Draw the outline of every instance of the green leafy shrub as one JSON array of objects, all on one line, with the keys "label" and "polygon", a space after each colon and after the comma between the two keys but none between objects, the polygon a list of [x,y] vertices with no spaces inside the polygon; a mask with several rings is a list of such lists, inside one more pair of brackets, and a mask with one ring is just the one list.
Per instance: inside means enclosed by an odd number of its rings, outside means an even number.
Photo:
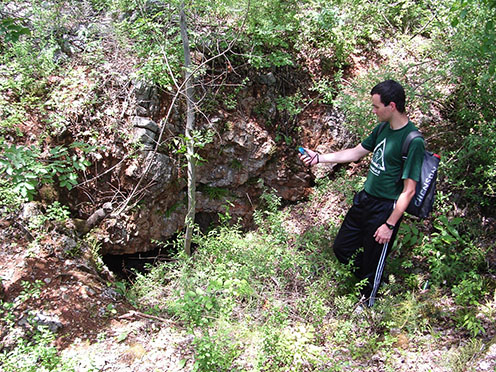
[{"label": "green leafy shrub", "polygon": [[[10,348],[6,348],[0,351],[0,365],[5,372],[36,372],[41,370],[55,372],[67,372],[74,371],[71,361],[63,360],[58,351],[55,345],[55,335],[44,326],[38,325],[32,312],[27,312],[27,323],[29,324],[25,336],[17,339],[14,346]],[[22,317],[19,311],[19,305],[31,299],[35,299],[39,298],[44,283],[41,281],[30,282],[24,281],[21,283],[23,288],[15,303],[5,302],[0,300],[0,312],[2,323],[6,326],[5,330],[13,330],[16,321]]]},{"label": "green leafy shrub", "polygon": [[219,310],[219,304],[217,298],[217,290],[220,289],[217,281],[211,281],[206,290],[198,287],[194,290],[188,290],[181,296],[179,301],[174,304],[171,308],[179,317],[187,321],[187,324],[194,326],[202,326],[206,325],[213,320]]},{"label": "green leafy shrub", "polygon": [[496,121],[488,123],[483,123],[474,127],[470,132],[463,140],[460,148],[451,151],[448,156],[451,160],[443,165],[443,169],[450,181],[452,188],[460,192],[464,200],[468,201],[474,205],[480,205],[494,211],[493,207],[496,199]]},{"label": "green leafy shrub", "polygon": [[40,51],[33,47],[29,41],[17,42],[7,53],[0,53],[0,74],[2,77],[0,81],[0,134],[9,133],[13,133],[19,136],[24,135],[19,128],[22,123],[26,122],[29,113],[34,112],[41,109],[45,95],[47,92],[47,77],[54,72],[57,67],[53,60],[53,50],[47,49]]},{"label": "green leafy shrub", "polygon": [[24,199],[20,194],[13,189],[11,183],[4,179],[0,179],[0,206],[3,214],[7,214],[16,210],[22,203]]},{"label": "green leafy shrub", "polygon": [[[11,89],[13,96],[20,99],[25,98],[39,97],[39,93],[42,92],[46,83],[45,78],[54,72],[59,66],[55,60],[54,56],[58,46],[51,34],[54,24],[46,18],[48,12],[51,12],[56,8],[48,7],[43,11],[37,5],[35,1],[31,1],[32,11],[29,15],[29,28],[22,26],[22,34],[26,35],[12,43],[10,48],[4,51],[0,54],[2,77],[0,81],[0,91],[4,89]],[[51,25],[48,28],[46,24],[39,24],[45,22]],[[57,21],[61,21],[60,16]],[[4,18],[8,23],[7,18]]]},{"label": "green leafy shrub", "polygon": [[277,104],[277,109],[281,111],[285,111],[292,117],[297,115],[302,112],[304,106],[308,103],[301,93],[302,92],[298,92],[291,96],[284,97],[280,97],[276,100]]},{"label": "green leafy shrub", "polygon": [[367,2],[355,0],[346,0],[338,3],[325,1],[316,1],[308,2],[302,6],[303,10],[299,16],[301,18],[299,43],[298,47],[305,50],[309,53],[319,55],[324,73],[335,73],[338,69],[347,67],[351,65],[350,55],[356,53],[361,49],[373,49],[369,46],[382,42],[393,35],[396,39],[402,34],[418,29],[427,34],[433,27],[429,27],[429,19],[432,15],[428,8],[428,3],[421,1],[403,0],[392,5],[386,1]]},{"label": "green leafy shrub", "polygon": [[233,336],[221,330],[212,335],[203,335],[200,337],[196,337],[194,341],[195,351],[195,362],[193,367],[193,371],[198,372],[225,372],[232,371],[232,367],[233,363],[240,353],[239,347],[233,340]]},{"label": "green leafy shrub", "polygon": [[460,233],[459,228],[463,220],[460,218],[449,219],[444,216],[439,216],[434,225],[436,232],[432,232],[430,241],[422,245],[416,247],[415,251],[423,256],[429,265],[431,284],[438,286],[452,286],[462,280],[468,271],[479,269],[485,262],[485,258],[483,253],[473,242],[471,237]]},{"label": "green leafy shrub", "polygon": [[227,275],[223,273],[221,276],[210,278],[207,285],[203,288],[199,286],[196,287],[192,286],[179,293],[176,299],[169,301],[169,310],[185,322],[189,326],[206,326],[222,315],[229,316],[234,308],[237,301],[242,301],[248,299],[254,294],[254,290],[246,280]]},{"label": "green leafy shrub", "polygon": [[445,165],[448,181],[465,202],[469,202],[473,205],[481,205],[485,211],[494,214],[495,183],[494,182],[496,154],[495,149],[496,137],[495,132],[496,124],[495,120],[496,114],[494,103],[496,99],[496,31],[494,25],[496,21],[496,9],[493,1],[468,1],[454,2],[451,14],[451,22],[452,32],[448,38],[441,38],[436,48],[445,67],[438,71],[439,75],[443,74],[445,83],[452,84],[452,93],[446,100],[446,113],[453,126],[451,130],[458,136],[449,136],[446,146],[449,150],[447,159],[452,159]]},{"label": "green leafy shrub", "polygon": [[248,62],[256,68],[275,67],[289,66],[295,64],[291,52],[300,25],[295,16],[298,11],[298,2],[292,0],[288,1],[280,0],[271,1],[265,0],[255,0],[250,5],[250,11],[247,19],[246,32],[241,36],[240,45],[249,45],[249,50],[246,51]]},{"label": "green leafy shrub", "polygon": [[271,192],[265,191],[261,196],[261,200],[264,205],[254,213],[254,219],[259,229],[277,239],[277,242],[285,242],[288,235],[283,225],[284,215],[279,209],[281,205],[282,198],[275,193],[275,191]]},{"label": "green leafy shrub", "polygon": [[473,361],[484,352],[484,345],[481,339],[471,339],[465,344],[459,347],[456,353],[449,358],[449,367],[452,372],[459,372],[476,371],[473,365]]},{"label": "green leafy shrub", "polygon": [[0,20],[0,39],[3,43],[7,44],[11,42],[17,42],[22,35],[30,35],[30,30],[26,27],[24,27],[21,23],[22,20],[11,18],[13,17],[2,17]]},{"label": "green leafy shrub", "polygon": [[476,318],[477,308],[480,302],[488,293],[489,288],[484,285],[484,272],[486,264],[486,252],[474,242],[474,237],[468,232],[460,233],[463,220],[459,218],[450,219],[441,215],[434,224],[436,232],[432,233],[429,241],[415,248],[415,252],[423,257],[428,264],[431,283],[434,287],[449,289],[454,296],[455,301],[460,307],[455,316],[460,327],[464,327],[475,335],[483,330],[481,322]]},{"label": "green leafy shrub", "polygon": [[28,227],[31,230],[37,230],[41,231],[43,227],[47,221],[52,221],[58,223],[62,223],[66,221],[70,216],[70,212],[68,207],[60,204],[60,202],[56,201],[51,204],[47,206],[46,211],[44,214],[35,215],[30,217]]},{"label": "green leafy shrub", "polygon": [[381,315],[379,321],[382,327],[388,330],[405,330],[409,333],[414,334],[421,334],[429,330],[430,323],[433,319],[428,315],[430,303],[426,298],[422,298],[413,291],[408,291],[399,294],[393,298],[388,298],[383,301],[378,303],[378,311]]},{"label": "green leafy shrub", "polygon": [[[69,148],[60,146],[50,149],[48,156],[42,155],[39,149],[34,146],[29,147],[14,145],[8,145],[3,138],[0,138],[0,143],[4,146],[3,150],[0,154],[0,174],[12,185],[14,192],[19,193],[23,199],[32,200],[36,194],[38,186],[45,183],[53,183],[56,179],[60,187],[70,190],[77,184],[77,172],[85,170],[91,163],[84,156],[95,148],[82,143],[73,143]],[[71,154],[68,150],[77,148],[82,150],[83,155]]]},{"label": "green leafy shrub", "polygon": [[[179,26],[177,22],[172,22],[164,12],[149,13],[145,13],[137,7],[131,11],[137,15],[131,19],[127,18],[123,19],[117,26],[123,43],[129,43],[136,54],[140,59],[136,68],[136,72],[139,78],[145,81],[154,83],[163,88],[169,89],[174,86],[174,79],[180,78],[181,74],[181,62],[183,53],[181,40],[179,32]],[[164,35],[163,29],[167,30]],[[169,16],[174,15],[170,12]]]},{"label": "green leafy shrub", "polygon": [[64,222],[69,218],[70,214],[70,212],[67,206],[61,205],[59,201],[55,201],[47,207],[46,213],[46,217],[50,220],[52,220],[58,222]]},{"label": "green leafy shrub", "polygon": [[324,71],[328,73],[336,69],[348,66],[350,62],[349,59],[350,54],[354,51],[357,43],[357,39],[361,36],[357,29],[352,26],[352,20],[346,11],[346,7],[339,6],[330,2],[317,1],[313,7],[308,7],[299,17],[301,20],[301,31],[299,39],[298,47],[302,49],[310,48],[321,49],[322,66]]},{"label": "green leafy shrub", "polygon": [[311,326],[306,326],[302,324],[293,327],[287,326],[283,328],[267,328],[264,336],[261,354],[258,367],[262,371],[286,371],[290,368],[298,371],[305,367],[315,366],[322,360],[321,355],[322,349],[316,343],[315,329]]},{"label": "green leafy shrub", "polygon": [[211,187],[207,185],[199,185],[198,190],[199,191],[206,194],[210,200],[219,200],[229,196],[229,190],[225,188],[219,187]]},{"label": "green leafy shrub", "polygon": [[135,306],[140,307],[145,311],[149,309],[155,309],[159,310],[166,306],[163,291],[169,281],[174,270],[174,264],[161,263],[153,266],[147,264],[145,273],[135,272],[136,276],[126,295],[127,297]]},{"label": "green leafy shrub", "polygon": [[481,321],[477,316],[477,309],[487,293],[487,283],[480,275],[473,271],[466,273],[465,278],[453,287],[452,291],[455,297],[455,303],[461,307],[457,315],[458,323],[470,332],[474,336],[485,331]]},{"label": "green leafy shrub", "polygon": [[41,370],[53,372],[65,372],[74,371],[70,361],[68,362],[63,360],[58,353],[58,351],[54,344],[55,337],[53,333],[43,327],[38,326],[37,330],[30,341],[23,340],[19,340],[15,348],[8,352],[4,352],[0,353],[0,362],[4,372],[36,372]]},{"label": "green leafy shrub", "polygon": [[455,31],[446,46],[450,49],[446,52],[451,68],[451,76],[456,84],[456,90],[453,100],[455,106],[452,114],[455,118],[459,127],[468,132],[474,125],[493,121],[496,116],[496,110],[493,103],[496,97],[496,82],[495,78],[496,70],[496,32],[495,28],[496,16],[496,8],[491,1],[477,1],[460,1],[454,8],[452,21]]}]

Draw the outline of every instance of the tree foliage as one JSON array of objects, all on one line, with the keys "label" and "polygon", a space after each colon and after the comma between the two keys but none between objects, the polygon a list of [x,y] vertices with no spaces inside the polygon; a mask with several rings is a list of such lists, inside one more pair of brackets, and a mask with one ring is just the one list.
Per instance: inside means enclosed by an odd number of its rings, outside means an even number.
[{"label": "tree foliage", "polygon": [[493,205],[496,197],[494,179],[495,171],[495,148],[496,136],[494,130],[496,122],[496,110],[494,104],[496,100],[496,31],[494,26],[496,19],[496,2],[489,0],[461,1],[454,3],[451,23],[454,28],[450,41],[447,45],[446,58],[449,79],[455,88],[453,96],[447,99],[451,101],[450,108],[450,116],[454,122],[455,130],[459,136],[452,143],[455,147],[447,146],[453,163],[447,165],[448,176],[455,188],[463,193],[464,199],[487,207]]}]

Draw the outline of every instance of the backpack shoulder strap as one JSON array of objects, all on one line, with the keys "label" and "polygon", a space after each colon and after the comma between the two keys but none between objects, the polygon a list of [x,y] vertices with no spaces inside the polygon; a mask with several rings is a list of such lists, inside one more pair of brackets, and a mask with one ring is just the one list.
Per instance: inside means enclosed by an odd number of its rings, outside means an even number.
[{"label": "backpack shoulder strap", "polygon": [[402,157],[404,161],[407,157],[409,146],[413,139],[420,137],[423,138],[422,134],[417,130],[415,130],[408,133],[408,134],[404,141],[402,145]]}]

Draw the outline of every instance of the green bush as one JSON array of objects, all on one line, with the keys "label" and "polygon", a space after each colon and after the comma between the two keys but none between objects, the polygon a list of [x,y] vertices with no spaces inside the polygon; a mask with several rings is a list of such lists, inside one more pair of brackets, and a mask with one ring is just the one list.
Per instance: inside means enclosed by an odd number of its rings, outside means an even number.
[{"label": "green bush", "polygon": [[[29,147],[7,144],[4,139],[0,136],[0,144],[4,146],[3,150],[0,154],[0,174],[12,187],[15,192],[20,194],[23,199],[32,200],[37,193],[37,188],[42,184],[58,181],[59,186],[71,190],[77,183],[77,172],[85,170],[91,163],[87,160],[85,155],[95,148],[82,143],[74,143],[68,147],[58,146],[50,149],[48,156],[43,155],[37,147],[33,146]],[[82,155],[77,155],[75,149],[81,150]],[[69,149],[73,150],[72,154]]]},{"label": "green bush", "polygon": [[193,372],[224,372],[233,371],[232,366],[235,360],[239,356],[240,351],[238,346],[234,340],[232,335],[230,335],[224,331],[218,331],[213,335],[204,335],[200,337],[196,337],[193,343],[195,348],[195,362],[193,368]]},{"label": "green bush", "polygon": [[[494,214],[496,159],[495,145],[496,141],[495,126],[496,111],[494,103],[496,99],[496,32],[494,26],[496,19],[496,8],[493,1],[468,0],[454,3],[451,13],[451,28],[447,28],[449,37],[441,36],[435,47],[442,65],[436,73],[447,86],[451,86],[451,95],[445,98],[445,107],[446,115],[451,122],[450,134],[457,132],[455,136],[450,135],[445,144],[448,151],[446,158],[450,160],[444,166],[448,183],[457,194],[457,198],[474,206],[482,206],[485,211]],[[457,204],[463,204],[458,199]]]},{"label": "green bush", "polygon": [[449,290],[454,297],[456,304],[460,306],[456,312],[455,318],[459,326],[468,329],[474,336],[484,330],[480,321],[476,316],[480,302],[488,295],[489,287],[485,285],[486,257],[486,249],[481,248],[470,230],[462,231],[462,225],[463,219],[459,218],[450,219],[440,215],[434,225],[436,232],[432,233],[430,239],[413,250],[428,263],[429,279],[434,287]]},{"label": "green bush", "polygon": [[222,286],[217,280],[212,280],[205,290],[198,286],[195,290],[186,290],[184,294],[179,297],[179,301],[176,301],[170,308],[178,317],[185,321],[188,326],[204,326],[209,324],[218,314],[220,307],[218,300],[218,296],[221,292]]},{"label": "green bush", "polygon": [[141,308],[145,311],[152,309],[160,311],[165,305],[165,299],[163,295],[163,291],[170,279],[170,275],[174,272],[174,265],[165,263],[161,263],[153,266],[146,266],[147,272],[143,273],[135,272],[136,276],[131,284],[129,290],[126,294],[127,298],[136,306]]},{"label": "green bush", "polygon": [[46,207],[46,213],[45,215],[48,220],[51,220],[57,222],[66,222],[70,215],[70,212],[67,206],[61,205],[60,202],[56,201]]},{"label": "green bush", "polygon": [[37,372],[41,370],[53,372],[69,372],[74,370],[70,362],[65,361],[59,356],[57,348],[54,345],[55,338],[53,333],[42,327],[39,327],[29,342],[23,339],[19,340],[15,348],[10,351],[0,353],[0,364],[5,372]]},{"label": "green bush", "polygon": [[401,0],[393,6],[385,0],[375,1],[344,0],[339,2],[317,1],[307,2],[302,6],[299,41],[298,48],[303,49],[312,54],[317,53],[321,60],[321,67],[324,73],[336,73],[338,69],[349,67],[352,62],[349,55],[356,54],[360,50],[368,50],[375,49],[371,46],[382,42],[393,35],[397,38],[404,34],[421,30],[426,35],[433,29],[429,25],[429,20],[432,16],[428,3],[424,1]]},{"label": "green bush", "polygon": [[460,229],[463,219],[459,218],[448,219],[446,216],[439,216],[434,223],[435,232],[431,233],[430,240],[416,247],[415,251],[424,257],[429,266],[431,284],[437,286],[450,288],[454,285],[464,279],[465,275],[472,270],[479,270],[485,263],[485,259],[484,252],[474,244],[472,237],[468,234],[460,233]]},{"label": "green bush", "polygon": [[261,232],[266,233],[272,237],[277,239],[276,243],[282,243],[286,242],[288,235],[283,225],[284,217],[283,213],[279,209],[281,205],[282,198],[276,195],[275,190],[271,193],[266,191],[261,195],[262,207],[254,212],[254,220]]},{"label": "green bush", "polygon": [[474,206],[479,205],[486,207],[495,214],[494,204],[496,199],[496,121],[476,125],[462,141],[461,148],[450,151],[446,156],[451,160],[442,165],[443,170],[450,181],[450,185],[460,194],[462,199],[469,202]]},{"label": "green bush", "polygon": [[292,48],[299,30],[299,24],[295,16],[298,12],[298,2],[294,0],[277,0],[273,1],[265,0],[256,0],[251,2],[250,9],[247,20],[246,31],[242,36],[240,42],[240,46],[244,49],[244,45],[249,46],[245,52],[249,63],[256,68],[275,67],[279,67],[293,65],[294,61],[290,52]]},{"label": "green bush", "polygon": [[467,132],[475,125],[481,125],[487,122],[493,122],[496,115],[496,110],[494,103],[496,96],[496,32],[495,28],[496,18],[496,6],[490,1],[473,1],[461,1],[457,10],[454,14],[452,23],[455,31],[446,46],[448,47],[447,56],[451,67],[450,71],[453,81],[456,85],[453,116],[457,120],[457,124]]},{"label": "green bush", "polygon": [[17,42],[22,35],[30,35],[30,30],[22,25],[22,19],[15,19],[11,17],[7,17],[2,15],[2,17],[0,20],[0,40],[1,44],[0,45],[3,49],[4,44],[8,44],[12,42]]},{"label": "green bush", "polygon": [[47,84],[47,77],[57,69],[57,65],[53,61],[53,49],[49,48],[40,51],[32,45],[33,40],[26,40],[15,44],[9,51],[0,54],[0,92],[0,134],[8,133],[14,133],[19,136],[23,135],[19,128],[21,124],[26,123],[29,113],[42,109],[43,102],[48,91]]},{"label": "green bush", "polygon": [[4,179],[0,179],[0,205],[2,214],[8,214],[15,211],[22,203],[24,199],[19,193],[14,190],[11,183]]},{"label": "green bush", "polygon": [[[181,76],[182,57],[183,53],[178,23],[172,23],[164,14],[160,13],[155,15],[151,14],[139,14],[137,19],[125,19],[118,24],[118,28],[123,43],[130,44],[139,59],[136,68],[136,73],[142,81],[152,82],[163,88],[170,89],[174,86],[174,79],[178,80]],[[167,29],[166,33],[162,32],[164,27]]]},{"label": "green bush", "polygon": [[437,320],[428,315],[428,309],[430,304],[426,297],[421,297],[414,291],[403,291],[394,297],[389,297],[382,301],[378,302],[378,312],[380,316],[379,324],[387,330],[397,330],[406,331],[411,334],[422,334],[429,330],[432,322]]},{"label": "green bush", "polygon": [[281,324],[281,328],[268,327],[265,331],[260,358],[258,365],[259,371],[267,371],[274,372],[292,370],[299,371],[305,368],[314,367],[323,359],[321,355],[322,349],[316,343],[316,333],[313,326],[306,326],[303,324],[292,326]]}]

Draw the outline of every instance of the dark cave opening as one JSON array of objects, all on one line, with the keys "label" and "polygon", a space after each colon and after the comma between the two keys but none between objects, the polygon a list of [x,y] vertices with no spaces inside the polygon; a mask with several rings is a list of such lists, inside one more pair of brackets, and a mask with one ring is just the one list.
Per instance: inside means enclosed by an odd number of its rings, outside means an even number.
[{"label": "dark cave opening", "polygon": [[[182,245],[177,244],[178,234],[163,242],[154,244],[150,243],[150,249],[145,252],[141,252],[130,254],[124,254],[116,255],[108,254],[103,256],[103,261],[109,270],[115,274],[119,279],[124,280],[131,281],[136,277],[137,273],[142,274],[149,272],[152,267],[160,263],[174,260],[178,252],[178,249],[182,249]],[[219,217],[217,213],[198,212],[195,217],[195,222],[199,227],[201,232],[205,233],[219,225]],[[196,247],[193,243],[192,247],[193,253]]]},{"label": "dark cave opening", "polygon": [[109,270],[115,274],[118,279],[123,280],[132,281],[136,278],[137,274],[145,274],[154,266],[164,262],[168,262],[174,260],[177,253],[176,245],[171,242],[171,243],[160,244],[151,250],[144,252],[140,252],[132,254],[127,254],[115,255],[107,254],[102,257],[103,261]]}]

